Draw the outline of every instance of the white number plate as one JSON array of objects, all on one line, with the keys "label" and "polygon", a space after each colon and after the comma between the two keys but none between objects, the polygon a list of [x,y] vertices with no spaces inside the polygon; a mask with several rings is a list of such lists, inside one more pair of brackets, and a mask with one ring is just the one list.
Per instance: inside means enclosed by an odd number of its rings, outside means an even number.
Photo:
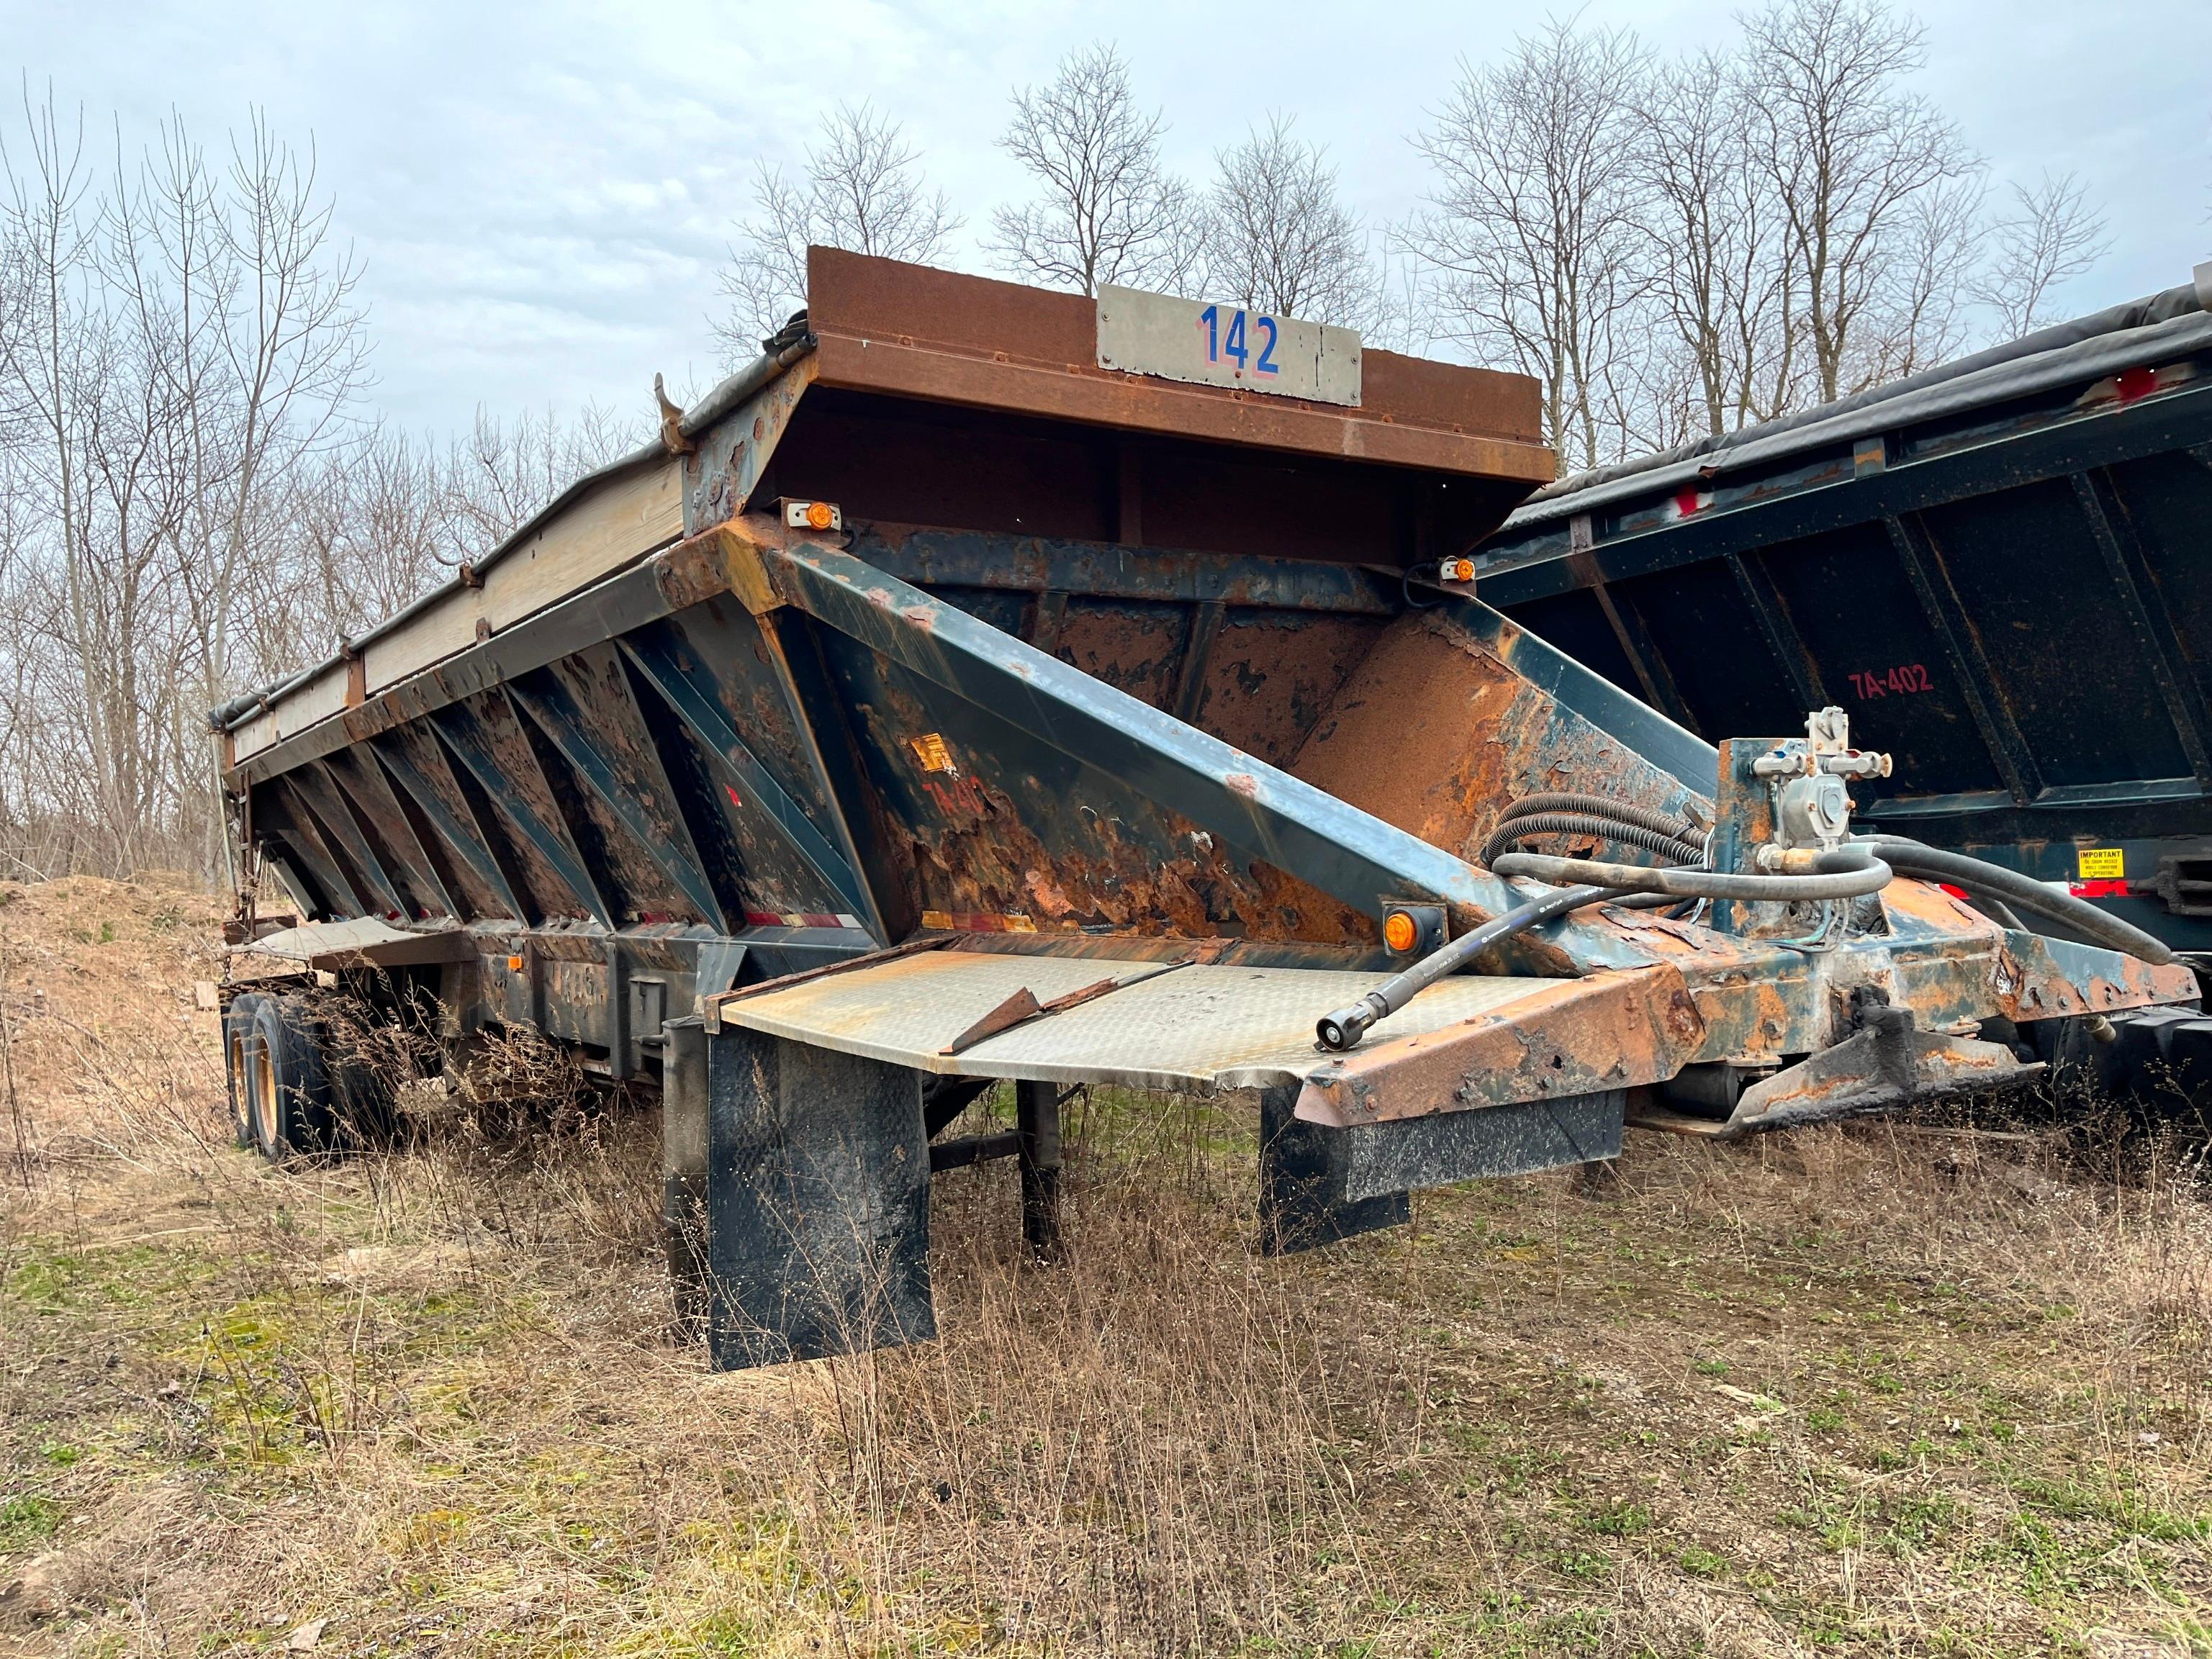
[{"label": "white number plate", "polygon": [[1236,388],[1351,406],[1361,402],[1361,337],[1358,331],[1288,319],[1224,304],[1189,301],[1121,288],[1101,287],[1097,301],[1098,362],[1102,368],[1204,385]]}]

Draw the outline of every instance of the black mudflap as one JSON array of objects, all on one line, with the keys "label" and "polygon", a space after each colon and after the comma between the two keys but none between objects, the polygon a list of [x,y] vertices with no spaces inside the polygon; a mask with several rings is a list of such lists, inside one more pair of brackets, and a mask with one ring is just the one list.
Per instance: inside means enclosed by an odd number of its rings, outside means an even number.
[{"label": "black mudflap", "polygon": [[929,1155],[918,1072],[742,1030],[728,1030],[707,1039],[709,1342],[714,1368],[732,1370],[911,1343],[936,1335],[927,1264]]},{"label": "black mudflap", "polygon": [[1410,1220],[1409,1191],[1471,1179],[1499,1177],[1614,1159],[1621,1150],[1626,1094],[1618,1091],[1347,1127],[1309,1124],[1292,1115],[1298,1091],[1294,1085],[1262,1091],[1260,1205],[1263,1248],[1274,1254],[1306,1249]]}]

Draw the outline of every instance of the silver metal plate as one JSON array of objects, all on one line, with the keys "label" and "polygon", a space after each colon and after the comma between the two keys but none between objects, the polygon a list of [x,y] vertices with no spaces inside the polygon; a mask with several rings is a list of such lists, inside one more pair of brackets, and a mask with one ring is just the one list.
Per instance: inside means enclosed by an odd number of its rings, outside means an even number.
[{"label": "silver metal plate", "polygon": [[[1159,974],[1158,963],[940,951],[884,963],[723,1005],[719,1018],[726,1024],[932,1073],[1191,1091],[1255,1088],[1300,1080],[1334,1059],[1316,1049],[1315,1022],[1384,981],[1387,974],[1193,965]],[[1553,981],[1461,975],[1440,981],[1373,1029],[1369,1042],[1442,1029],[1492,1011]],[[951,1056],[943,1048],[1024,987],[1042,1003],[1110,978],[1139,981],[1059,1013],[1042,1016]]]},{"label": "silver metal plate", "polygon": [[1194,301],[1128,289],[1102,285],[1097,297],[1097,331],[1099,367],[1176,380],[1356,407],[1361,403],[1362,337],[1354,330],[1279,317],[1231,302]]}]

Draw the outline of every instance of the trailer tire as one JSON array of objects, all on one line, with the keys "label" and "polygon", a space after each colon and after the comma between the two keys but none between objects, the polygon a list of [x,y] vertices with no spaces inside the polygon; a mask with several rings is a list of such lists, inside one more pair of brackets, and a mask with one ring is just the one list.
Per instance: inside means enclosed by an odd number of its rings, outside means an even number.
[{"label": "trailer tire", "polygon": [[257,998],[244,1049],[248,1064],[247,1090],[252,1143],[264,1158],[276,1162],[289,1156],[328,1151],[334,1137],[330,1090],[318,1025],[309,1000],[294,994]]},{"label": "trailer tire", "polygon": [[223,1012],[222,1027],[228,1097],[235,1145],[244,1149],[255,1146],[254,1122],[250,1097],[252,1067],[249,1050],[258,1009],[268,999],[258,993],[245,993],[234,997]]}]

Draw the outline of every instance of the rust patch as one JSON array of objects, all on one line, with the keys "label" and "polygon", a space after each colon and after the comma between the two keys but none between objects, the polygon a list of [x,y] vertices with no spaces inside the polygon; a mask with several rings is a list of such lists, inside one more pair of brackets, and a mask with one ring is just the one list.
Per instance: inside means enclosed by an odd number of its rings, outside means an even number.
[{"label": "rust patch", "polygon": [[1363,1048],[1310,1078],[1297,1106],[1298,1117],[1338,1125],[1370,1122],[1640,1086],[1672,1078],[1705,1040],[1705,1024],[1680,973],[1664,965],[1552,982],[1462,1024]]},{"label": "rust patch", "polygon": [[1572,788],[1661,808],[1682,793],[1675,781],[1542,692],[1464,632],[1424,614],[1399,618],[1352,673],[1288,769],[1302,779],[1456,856],[1472,856],[1511,800],[1541,791]]},{"label": "rust patch", "polygon": [[1371,945],[1377,937],[1375,920],[1262,861],[1244,867],[1210,836],[1170,813],[1161,815],[1176,830],[1176,855],[1162,858],[1153,847],[1128,838],[1119,819],[1082,812],[1085,846],[1054,854],[1025,821],[1012,795],[970,775],[952,785],[923,775],[915,781],[938,810],[939,823],[920,827],[914,854],[921,903],[930,911],[1028,915],[1040,929],[1107,928],[1139,935],[1238,936],[1257,939]]},{"label": "rust patch", "polygon": [[2039,939],[2033,936],[2015,949],[2010,938],[1993,956],[1990,987],[1998,1012],[2020,1023],[2115,1009],[2188,1002],[2200,994],[2195,975],[2185,963],[2154,965],[2130,957],[2114,956],[2120,970],[2118,980],[2094,976],[2086,986],[2076,985],[2063,972]]},{"label": "rust patch", "polygon": [[1359,660],[1371,649],[1387,623],[1380,617],[1271,611],[1234,613],[1226,617],[1206,660],[1194,723],[1211,734],[1273,765],[1286,765],[1297,751]]},{"label": "rust patch", "polygon": [[1167,708],[1175,691],[1186,647],[1189,621],[1186,606],[1161,603],[1100,600],[1077,597],[1070,599],[1060,623],[1055,653],[1062,661],[1157,708]]}]

